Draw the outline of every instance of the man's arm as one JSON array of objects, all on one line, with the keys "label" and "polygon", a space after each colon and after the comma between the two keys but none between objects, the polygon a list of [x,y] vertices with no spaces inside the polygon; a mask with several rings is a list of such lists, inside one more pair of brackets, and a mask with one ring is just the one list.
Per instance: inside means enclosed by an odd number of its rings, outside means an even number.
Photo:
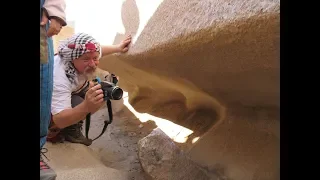
[{"label": "man's arm", "polygon": [[59,128],[63,128],[71,125],[80,121],[84,119],[87,113],[89,108],[86,105],[84,101],[78,105],[73,108],[71,103],[72,99],[72,87],[70,82],[67,77],[63,74],[64,70],[58,67],[55,67],[54,76],[53,90],[52,95],[51,112],[53,116],[53,121],[55,125]]},{"label": "man's arm", "polygon": [[105,46],[101,46],[101,48],[102,54],[101,52],[102,57],[108,55],[115,53],[121,52],[120,46],[118,45],[103,45]]},{"label": "man's arm", "polygon": [[86,115],[90,112],[89,111],[85,103],[85,101],[83,101],[83,102],[73,108],[62,110],[60,113],[53,115],[53,121],[58,128],[64,128],[71,125],[76,123],[80,121],[81,120],[85,119]]},{"label": "man's arm", "polygon": [[71,95],[70,88],[62,83],[58,83],[54,84],[53,94],[52,99],[52,107],[53,121],[56,126],[61,129],[76,123],[84,119],[88,113],[94,113],[104,104],[103,93],[101,89],[101,84],[95,85],[90,81],[90,87],[86,94],[85,99],[78,105],[72,108],[71,107]]},{"label": "man's arm", "polygon": [[120,44],[116,45],[107,45],[101,46],[101,55],[102,57],[108,55],[115,53],[121,52],[123,53],[128,51],[128,46],[131,42],[131,35],[128,35]]}]

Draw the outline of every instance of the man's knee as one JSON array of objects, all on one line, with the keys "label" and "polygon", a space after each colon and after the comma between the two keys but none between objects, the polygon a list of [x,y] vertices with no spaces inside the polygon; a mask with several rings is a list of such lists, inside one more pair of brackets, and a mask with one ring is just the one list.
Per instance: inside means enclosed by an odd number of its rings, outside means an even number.
[{"label": "man's knee", "polygon": [[83,102],[84,99],[81,97],[77,95],[73,95],[72,94],[71,101],[72,108],[78,105]]}]

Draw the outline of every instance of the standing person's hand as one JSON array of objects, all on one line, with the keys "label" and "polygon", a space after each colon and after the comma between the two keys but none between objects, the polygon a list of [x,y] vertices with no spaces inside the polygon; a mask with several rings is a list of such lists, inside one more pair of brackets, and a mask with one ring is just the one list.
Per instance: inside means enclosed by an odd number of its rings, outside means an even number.
[{"label": "standing person's hand", "polygon": [[[50,22],[51,20],[50,26],[47,32],[47,36],[50,37],[54,35],[58,35],[62,28],[62,26],[59,20],[55,19],[56,18],[51,18]],[[42,20],[40,24],[41,26],[42,24],[42,26],[47,24],[49,20],[45,12],[43,12],[42,15]]]},{"label": "standing person's hand", "polygon": [[128,51],[129,47],[128,46],[131,42],[132,37],[130,36],[132,35],[128,35],[119,45],[120,52],[124,53]]},{"label": "standing person's hand", "polygon": [[93,82],[90,82],[89,90],[86,93],[85,98],[85,102],[89,112],[92,113],[96,112],[99,109],[103,106],[104,102],[104,95],[100,84],[98,84],[94,86]]}]

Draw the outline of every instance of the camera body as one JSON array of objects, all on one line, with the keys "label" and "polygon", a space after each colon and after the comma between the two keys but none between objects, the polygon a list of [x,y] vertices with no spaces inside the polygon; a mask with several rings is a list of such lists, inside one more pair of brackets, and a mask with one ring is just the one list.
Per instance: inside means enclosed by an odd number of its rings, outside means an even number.
[{"label": "camera body", "polygon": [[120,87],[116,85],[118,81],[118,80],[114,74],[111,74],[113,82],[103,81],[101,81],[99,77],[96,77],[93,81],[97,83],[101,84],[101,88],[103,91],[104,96],[104,100],[109,100],[107,99],[114,100],[119,100],[121,99],[123,95],[123,91]]}]

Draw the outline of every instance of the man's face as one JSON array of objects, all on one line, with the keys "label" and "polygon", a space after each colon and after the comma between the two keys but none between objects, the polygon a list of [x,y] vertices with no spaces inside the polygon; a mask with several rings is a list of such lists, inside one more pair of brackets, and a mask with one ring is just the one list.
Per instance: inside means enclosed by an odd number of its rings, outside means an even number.
[{"label": "man's face", "polygon": [[77,59],[75,59],[74,58],[73,63],[77,71],[81,74],[90,74],[95,71],[99,63],[99,52],[89,52],[84,54]]}]

